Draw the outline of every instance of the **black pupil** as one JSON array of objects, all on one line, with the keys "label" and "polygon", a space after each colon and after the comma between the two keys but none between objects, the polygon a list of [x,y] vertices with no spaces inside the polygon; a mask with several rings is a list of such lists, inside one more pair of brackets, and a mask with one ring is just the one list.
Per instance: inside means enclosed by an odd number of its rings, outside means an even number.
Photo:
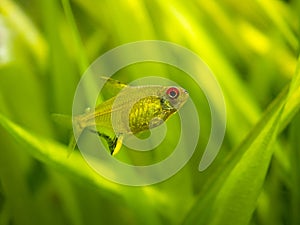
[{"label": "black pupil", "polygon": [[170,94],[171,97],[174,97],[178,94],[176,92],[172,90],[169,94]]}]

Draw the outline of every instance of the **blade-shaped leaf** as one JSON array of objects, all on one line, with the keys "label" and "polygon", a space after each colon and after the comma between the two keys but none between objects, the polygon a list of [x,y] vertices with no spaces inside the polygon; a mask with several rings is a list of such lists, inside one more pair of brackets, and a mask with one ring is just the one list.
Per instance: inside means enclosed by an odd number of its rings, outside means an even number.
[{"label": "blade-shaped leaf", "polygon": [[[150,210],[142,211],[139,209],[146,207],[149,202],[152,202],[153,198],[157,200],[154,201],[159,204],[165,202],[165,201],[159,193],[150,187],[147,187],[139,189],[133,189],[129,187],[122,186],[120,190],[120,186],[105,179],[89,167],[79,153],[73,153],[68,159],[67,154],[67,148],[61,144],[34,135],[15,124],[0,114],[0,125],[4,127],[13,137],[26,147],[34,157],[48,165],[70,176],[83,183],[99,188],[105,196],[115,200],[119,198],[115,195],[123,195],[124,200],[133,211],[137,210],[137,221],[142,222],[146,217],[150,221],[144,224],[150,224],[155,221],[155,224],[159,224],[159,220],[155,214],[155,210]],[[144,201],[131,201],[134,197]],[[136,204],[138,204],[138,208]]]},{"label": "blade-shaped leaf", "polygon": [[197,200],[183,224],[221,224],[240,225],[248,223],[255,208],[257,199],[261,191],[274,149],[271,145],[280,130],[282,130],[295,114],[298,110],[300,105],[300,98],[296,98],[300,93],[300,62],[297,69],[289,90],[285,89],[270,106],[260,121],[236,151],[233,151],[236,155],[231,154],[223,164],[216,175],[216,181],[210,183],[211,186],[206,188],[208,194],[204,194]]},{"label": "blade-shaped leaf", "polygon": [[117,186],[109,182],[101,177],[88,166],[79,154],[72,154],[70,158],[67,158],[66,147],[55,142],[44,139],[40,137],[37,137],[23,129],[17,125],[10,121],[2,115],[0,115],[0,124],[17,140],[28,147],[28,149],[33,156],[42,161],[50,165],[59,169],[63,169],[67,173],[73,176],[76,176],[93,185],[103,188],[107,190],[116,190]]}]

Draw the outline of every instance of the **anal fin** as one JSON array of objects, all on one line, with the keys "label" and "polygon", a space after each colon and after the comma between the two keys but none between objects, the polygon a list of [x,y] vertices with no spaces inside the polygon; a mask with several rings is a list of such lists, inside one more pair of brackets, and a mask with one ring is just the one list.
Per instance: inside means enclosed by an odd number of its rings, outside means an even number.
[{"label": "anal fin", "polygon": [[108,145],[111,155],[116,155],[120,150],[122,146],[123,136],[124,135],[119,135],[112,138],[109,136],[105,134],[98,131],[90,130],[91,132],[96,133],[97,133],[99,137],[101,137],[105,139]]},{"label": "anal fin", "polygon": [[123,139],[123,135],[119,135],[117,138],[117,135],[114,139],[114,148],[109,150],[111,150],[111,155],[113,155],[113,156],[117,154],[120,150],[122,146]]}]

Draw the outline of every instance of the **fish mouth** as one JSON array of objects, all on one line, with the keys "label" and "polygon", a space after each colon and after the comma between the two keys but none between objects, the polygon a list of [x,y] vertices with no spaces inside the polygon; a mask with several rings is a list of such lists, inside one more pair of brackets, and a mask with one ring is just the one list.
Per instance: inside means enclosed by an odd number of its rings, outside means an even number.
[{"label": "fish mouth", "polygon": [[189,97],[189,92],[185,89],[184,88],[182,92],[183,94],[184,102],[186,102]]},{"label": "fish mouth", "polygon": [[189,94],[185,89],[184,91],[184,96],[182,97],[182,101],[180,105],[179,103],[179,108],[180,108],[186,103],[189,98]]}]

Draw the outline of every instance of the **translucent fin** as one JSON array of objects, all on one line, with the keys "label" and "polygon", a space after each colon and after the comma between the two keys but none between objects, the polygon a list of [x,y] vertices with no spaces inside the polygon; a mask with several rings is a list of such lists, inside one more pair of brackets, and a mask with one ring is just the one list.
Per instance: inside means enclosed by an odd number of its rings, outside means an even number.
[{"label": "translucent fin", "polygon": [[77,143],[76,142],[75,138],[73,134],[71,134],[71,135],[68,147],[68,153],[67,157],[69,158],[72,153],[73,152],[75,148]]},{"label": "translucent fin", "polygon": [[77,117],[73,117],[73,132],[75,132],[71,135],[68,147],[69,147],[69,151],[68,156],[72,153],[76,146],[76,139],[77,141],[86,127],[80,124],[81,116],[75,116]]},{"label": "translucent fin", "polygon": [[119,81],[108,77],[102,76],[100,78],[103,83],[105,83],[101,91],[104,96],[105,99],[108,99],[117,95],[123,88],[127,87],[127,85]]},{"label": "translucent fin", "polygon": [[72,117],[68,115],[60,114],[53,113],[52,115],[51,113],[51,116],[54,122],[62,126],[63,127],[65,127],[71,129],[72,127]]},{"label": "translucent fin", "polygon": [[109,77],[101,76],[100,78],[104,83],[105,81],[105,86],[113,88],[120,90],[125,87],[127,86],[127,85],[118,80],[113,79]]},{"label": "translucent fin", "polygon": [[[68,147],[68,152],[67,157],[69,157],[74,150],[76,146],[76,141],[75,136],[78,139],[81,134],[83,130],[76,121],[77,121],[78,118],[76,116],[73,121],[73,122],[77,123],[75,125],[75,131],[74,135],[72,132],[70,139]],[[51,116],[56,123],[62,125],[60,126],[66,127],[71,130],[72,128],[72,117],[68,115],[60,114],[52,114]]]},{"label": "translucent fin", "polygon": [[113,138],[105,134],[98,131],[92,130],[90,129],[88,130],[94,133],[98,134],[98,136],[104,138],[106,141],[108,145],[108,147],[110,151],[111,155],[116,155],[119,151],[122,145],[123,137],[123,135],[116,136]]}]

